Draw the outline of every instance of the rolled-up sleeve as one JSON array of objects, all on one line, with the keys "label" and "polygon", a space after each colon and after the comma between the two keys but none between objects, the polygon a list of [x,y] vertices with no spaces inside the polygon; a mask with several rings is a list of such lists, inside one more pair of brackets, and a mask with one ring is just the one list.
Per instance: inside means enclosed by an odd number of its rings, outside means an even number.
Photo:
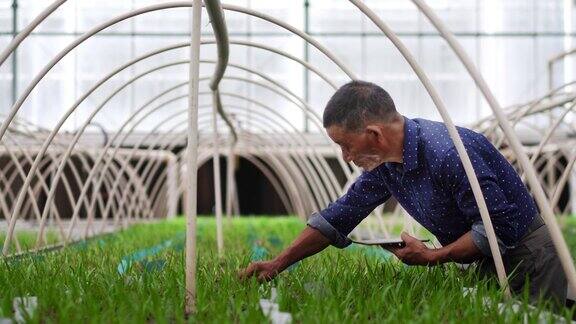
[{"label": "rolled-up sleeve", "polygon": [[318,213],[314,213],[308,220],[308,225],[318,230],[331,241],[332,245],[339,248],[343,248],[349,245],[351,242],[347,235],[379,205],[383,203],[390,197],[390,193],[379,174],[377,168],[371,171],[362,173],[350,187],[345,195],[330,204],[323,210]]},{"label": "rolled-up sleeve", "polygon": [[[477,221],[472,225],[471,234],[474,245],[486,256],[492,257],[492,254],[488,240],[485,227],[482,221]],[[497,240],[498,246],[501,254],[504,255],[509,247],[504,244],[498,237]]]},{"label": "rolled-up sleeve", "polygon": [[[525,231],[516,224],[519,211],[518,206],[513,202],[509,201],[500,186],[498,185],[497,176],[486,163],[479,154],[472,150],[467,150],[485,199],[490,217],[497,237],[503,246],[513,246],[518,242],[521,236]],[[468,220],[475,224],[482,224],[478,207],[472,190],[461,161],[458,154],[454,148],[445,157],[443,163],[443,179],[448,187],[452,191],[459,209]],[[474,240],[478,247],[482,252],[482,236],[486,236],[484,228],[480,229],[477,225],[476,230],[472,227],[472,233]]]},{"label": "rolled-up sleeve", "polygon": [[344,248],[351,244],[351,240],[347,236],[342,234],[325,219],[322,215],[318,213],[312,214],[307,223],[309,226],[314,228],[321,232],[322,234],[330,240],[332,245],[339,248]]}]

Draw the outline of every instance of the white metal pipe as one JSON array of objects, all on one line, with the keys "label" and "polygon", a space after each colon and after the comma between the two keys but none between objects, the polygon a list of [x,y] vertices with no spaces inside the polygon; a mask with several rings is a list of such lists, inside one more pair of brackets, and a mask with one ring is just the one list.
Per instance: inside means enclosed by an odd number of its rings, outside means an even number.
[{"label": "white metal pipe", "polygon": [[189,90],[188,134],[187,157],[187,188],[186,209],[185,213],[187,221],[186,240],[186,258],[185,281],[186,294],[185,295],[185,311],[188,316],[196,312],[196,229],[197,207],[197,165],[198,143],[198,110],[199,68],[201,29],[201,0],[193,0],[191,16],[191,36],[189,74],[190,85]]}]

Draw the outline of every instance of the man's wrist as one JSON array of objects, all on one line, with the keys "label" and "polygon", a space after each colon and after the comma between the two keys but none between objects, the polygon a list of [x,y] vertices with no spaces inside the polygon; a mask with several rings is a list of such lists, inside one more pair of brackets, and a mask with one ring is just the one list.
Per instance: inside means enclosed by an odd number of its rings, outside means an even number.
[{"label": "man's wrist", "polygon": [[445,263],[446,261],[447,256],[447,252],[445,247],[441,248],[433,249],[428,249],[427,258],[430,265],[440,264],[441,263]]},{"label": "man's wrist", "polygon": [[272,260],[272,261],[275,267],[278,271],[279,272],[283,271],[285,269],[290,266],[290,258],[285,254],[281,254]]}]

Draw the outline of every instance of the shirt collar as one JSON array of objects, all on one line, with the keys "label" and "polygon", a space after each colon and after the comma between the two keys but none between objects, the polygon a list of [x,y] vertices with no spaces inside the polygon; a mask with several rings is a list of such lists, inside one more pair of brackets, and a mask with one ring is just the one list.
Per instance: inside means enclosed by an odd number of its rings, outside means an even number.
[{"label": "shirt collar", "polygon": [[409,118],[404,117],[405,122],[404,127],[403,159],[403,167],[404,173],[415,169],[418,167],[418,143],[420,127],[415,121]]}]

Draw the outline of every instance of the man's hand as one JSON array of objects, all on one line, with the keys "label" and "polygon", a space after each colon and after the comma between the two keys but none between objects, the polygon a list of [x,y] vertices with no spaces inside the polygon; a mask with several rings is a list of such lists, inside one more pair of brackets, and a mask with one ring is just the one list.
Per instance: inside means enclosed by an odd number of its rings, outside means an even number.
[{"label": "man's hand", "polygon": [[402,231],[401,238],[405,243],[405,247],[401,248],[391,247],[382,247],[393,253],[399,259],[404,263],[410,265],[430,265],[433,263],[432,256],[432,251],[434,250],[428,248],[424,243],[417,239],[411,236],[405,232]]},{"label": "man's hand", "polygon": [[403,263],[410,265],[435,265],[448,262],[470,263],[478,259],[484,257],[473,241],[471,232],[467,232],[455,241],[445,246],[435,249],[429,249],[419,240],[403,232],[401,235],[402,240],[405,242],[406,246],[402,248],[395,248],[385,247],[398,257]]},{"label": "man's hand", "polygon": [[285,269],[291,265],[307,257],[315,254],[323,250],[330,245],[330,241],[321,232],[311,227],[307,226],[289,247],[283,251],[274,259],[270,261],[258,262],[251,263],[246,269],[240,271],[239,276],[242,279],[248,278],[254,276],[261,282],[272,280],[276,276]]},{"label": "man's hand", "polygon": [[272,280],[275,277],[282,271],[275,261],[260,261],[251,263],[246,269],[240,271],[239,275],[240,279],[246,279],[255,276],[259,282],[264,282]]}]

